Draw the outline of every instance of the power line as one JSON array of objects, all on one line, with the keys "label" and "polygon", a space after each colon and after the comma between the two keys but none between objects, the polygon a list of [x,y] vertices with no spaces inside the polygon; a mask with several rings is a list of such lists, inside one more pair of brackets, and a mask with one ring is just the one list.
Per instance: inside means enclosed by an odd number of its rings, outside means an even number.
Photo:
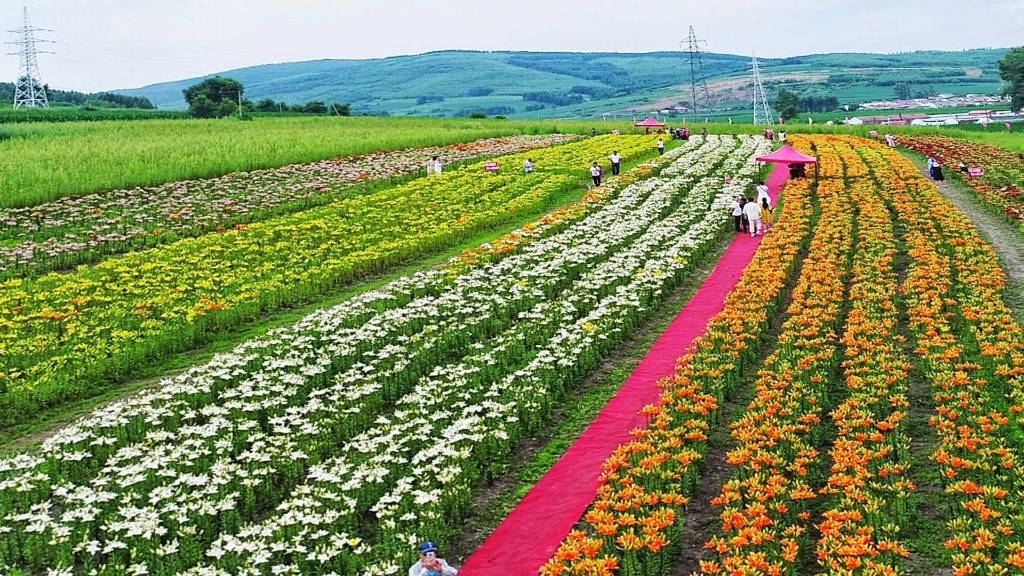
[{"label": "power line", "polygon": [[18,46],[19,50],[7,55],[18,55],[20,59],[20,72],[15,88],[13,105],[16,110],[22,107],[34,108],[39,107],[49,107],[46,90],[40,79],[37,56],[40,53],[52,54],[52,52],[40,51],[35,47],[37,42],[53,43],[47,40],[37,40],[34,35],[35,32],[48,30],[32,27],[29,19],[27,6],[23,10],[23,26],[19,29],[7,31],[17,35],[17,40],[6,44]]}]

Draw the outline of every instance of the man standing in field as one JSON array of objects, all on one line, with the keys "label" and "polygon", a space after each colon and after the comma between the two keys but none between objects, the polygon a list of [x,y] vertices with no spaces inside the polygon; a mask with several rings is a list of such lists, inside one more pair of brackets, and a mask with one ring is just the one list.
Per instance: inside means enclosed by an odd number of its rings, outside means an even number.
[{"label": "man standing in field", "polygon": [[752,238],[759,234],[763,234],[763,228],[761,220],[762,213],[760,205],[752,199],[748,199],[746,203],[743,207],[743,213],[747,216],[750,234]]},{"label": "man standing in field", "polygon": [[664,154],[665,148],[665,144],[662,138],[659,138],[657,144],[657,149],[658,147],[659,154]]},{"label": "man standing in field", "polygon": [[620,175],[621,157],[616,149],[612,153],[609,157],[611,164],[612,171],[612,175]]},{"label": "man standing in field", "polygon": [[592,167],[590,168],[590,172],[595,188],[601,185],[602,174],[602,170],[597,162],[593,162]]}]

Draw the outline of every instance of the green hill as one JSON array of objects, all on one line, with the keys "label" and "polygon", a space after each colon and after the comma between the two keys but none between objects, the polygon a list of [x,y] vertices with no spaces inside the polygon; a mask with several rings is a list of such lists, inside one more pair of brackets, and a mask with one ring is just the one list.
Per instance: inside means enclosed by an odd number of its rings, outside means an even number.
[{"label": "green hill", "polygon": [[[591,117],[633,109],[647,110],[688,103],[690,67],[686,52],[626,53],[569,53],[445,51],[369,60],[325,60],[255,66],[220,73],[243,82],[251,99],[270,98],[294,104],[313,100],[351,102],[354,113],[430,116],[458,116],[481,110],[487,114],[526,117]],[[760,60],[768,89],[784,86],[803,95],[834,96],[844,103],[895,97],[898,84],[915,95],[996,93],[1001,87],[995,66],[1005,49],[981,49],[958,52],[927,51],[896,54],[827,54]],[[704,68],[716,108],[745,107],[749,101],[748,56],[704,53]],[[207,77],[201,77],[117,92],[121,94],[146,97],[160,108],[183,108],[182,89]]]}]

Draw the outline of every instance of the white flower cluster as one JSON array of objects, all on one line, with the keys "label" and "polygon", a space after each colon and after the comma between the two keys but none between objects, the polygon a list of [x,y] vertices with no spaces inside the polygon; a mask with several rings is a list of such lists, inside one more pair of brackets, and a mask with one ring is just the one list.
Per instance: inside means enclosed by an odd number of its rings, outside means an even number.
[{"label": "white flower cluster", "polygon": [[39,452],[0,460],[0,566],[77,568],[85,573],[290,574],[310,573],[393,574],[421,535],[451,534],[451,521],[465,515],[471,484],[504,468],[517,439],[538,424],[565,388],[594,368],[605,352],[642,319],[724,229],[732,196],[745,190],[757,169],[752,159],[766,150],[763,138],[714,136],[694,139],[669,153],[672,163],[661,175],[626,187],[614,199],[566,228],[523,231],[532,240],[507,256],[452,277],[443,269],[411,275],[252,341],[167,381],[157,390],[111,404],[49,439]]}]

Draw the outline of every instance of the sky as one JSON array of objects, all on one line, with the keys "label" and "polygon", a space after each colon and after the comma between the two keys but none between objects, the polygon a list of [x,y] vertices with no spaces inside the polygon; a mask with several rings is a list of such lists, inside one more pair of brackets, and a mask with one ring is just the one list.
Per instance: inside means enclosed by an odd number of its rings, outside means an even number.
[{"label": "sky", "polygon": [[[0,0],[0,31],[20,27],[23,6],[28,7],[32,25],[50,30],[36,35],[55,42],[38,47],[55,53],[38,56],[42,80],[55,88],[95,91],[137,87],[259,64],[319,59],[363,59],[448,49],[489,50],[648,52],[678,49],[691,24],[708,51],[771,57],[833,52],[899,52],[926,49],[949,50],[989,47],[1010,47],[1024,44],[1024,0],[775,0],[770,2],[730,0],[294,0],[282,1],[254,0]],[[0,55],[0,80],[12,81],[18,76],[18,57]]]}]

